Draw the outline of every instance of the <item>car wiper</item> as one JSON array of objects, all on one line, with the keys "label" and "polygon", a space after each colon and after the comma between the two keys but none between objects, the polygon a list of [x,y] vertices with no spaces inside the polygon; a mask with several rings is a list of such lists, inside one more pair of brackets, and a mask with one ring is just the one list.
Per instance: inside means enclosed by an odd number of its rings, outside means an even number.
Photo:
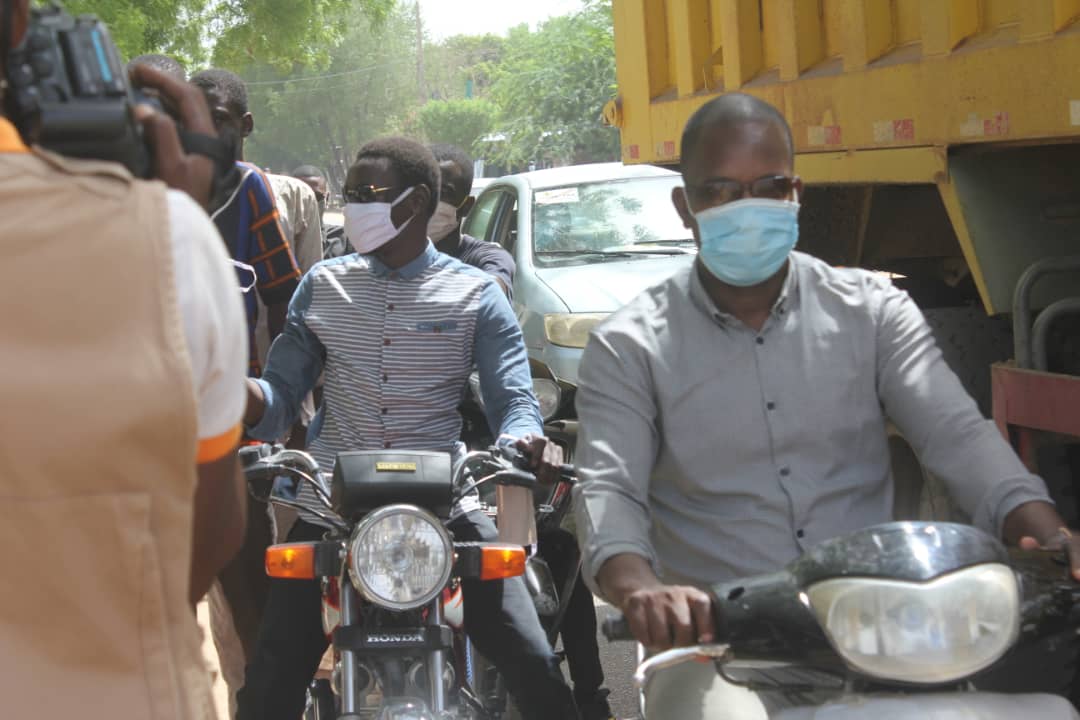
[{"label": "car wiper", "polygon": [[684,238],[686,239],[668,240],[655,240],[635,242],[634,245],[645,246],[651,245],[664,246],[669,246],[692,245],[696,242],[691,238]]},{"label": "car wiper", "polygon": [[631,254],[678,255],[691,254],[690,250],[678,247],[664,247],[660,246],[646,247],[642,247],[645,245],[653,245],[650,243],[643,243],[635,247],[629,247],[618,252],[622,254],[633,255]]},{"label": "car wiper", "polygon": [[536,255],[543,256],[626,256],[634,253],[626,251],[608,251],[586,250],[566,250],[564,251],[538,251]]}]

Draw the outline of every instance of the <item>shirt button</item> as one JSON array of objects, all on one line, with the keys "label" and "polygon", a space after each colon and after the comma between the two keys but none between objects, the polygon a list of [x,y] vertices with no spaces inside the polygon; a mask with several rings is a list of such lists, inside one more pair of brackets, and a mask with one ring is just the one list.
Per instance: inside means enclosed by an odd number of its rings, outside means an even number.
[{"label": "shirt button", "polygon": [[387,305],[387,310],[389,311],[393,311],[395,308],[394,304],[391,303]]},{"label": "shirt button", "polygon": [[387,383],[389,379],[387,374],[383,374],[382,376],[382,380],[385,384],[386,381]]},{"label": "shirt button", "polygon": [[388,408],[382,408],[381,412],[383,415],[387,415],[389,411],[388,412]]},{"label": "shirt button", "polygon": [[385,443],[384,441],[384,447],[385,449],[389,449],[392,448],[392,444],[390,441],[386,441]]},{"label": "shirt button", "polygon": [[801,539],[803,538],[805,534],[804,530],[800,529],[796,531],[796,534],[797,538]]},{"label": "shirt button", "polygon": [[758,345],[762,345],[764,344],[764,340],[762,337],[758,337],[757,336],[756,341]]},{"label": "shirt button", "polygon": [[384,339],[384,346],[390,346],[392,343],[391,339],[387,338],[388,339]]},{"label": "shirt button", "polygon": [[775,410],[776,404],[773,402],[767,402],[766,407],[769,411]]},{"label": "shirt button", "polygon": [[790,468],[786,467],[784,467],[780,469],[779,473],[781,477],[787,477],[791,474]]}]

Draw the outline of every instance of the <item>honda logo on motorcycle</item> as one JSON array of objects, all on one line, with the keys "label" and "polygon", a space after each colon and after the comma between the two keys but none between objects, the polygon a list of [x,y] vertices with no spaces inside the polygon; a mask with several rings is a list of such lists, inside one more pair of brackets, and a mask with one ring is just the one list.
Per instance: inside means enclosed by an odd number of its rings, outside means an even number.
[{"label": "honda logo on motorcycle", "polygon": [[373,634],[366,637],[367,644],[389,644],[422,643],[426,640],[423,632],[419,631],[418,632],[395,634],[387,633]]}]

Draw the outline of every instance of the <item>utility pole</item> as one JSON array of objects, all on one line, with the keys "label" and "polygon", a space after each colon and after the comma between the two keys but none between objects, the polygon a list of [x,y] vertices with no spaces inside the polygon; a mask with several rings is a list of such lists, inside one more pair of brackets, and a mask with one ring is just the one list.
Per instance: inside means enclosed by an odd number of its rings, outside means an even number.
[{"label": "utility pole", "polygon": [[427,95],[425,91],[424,62],[423,30],[420,0],[416,0],[415,15],[416,15],[417,53],[417,70],[418,98],[421,105],[425,103],[427,99]]}]

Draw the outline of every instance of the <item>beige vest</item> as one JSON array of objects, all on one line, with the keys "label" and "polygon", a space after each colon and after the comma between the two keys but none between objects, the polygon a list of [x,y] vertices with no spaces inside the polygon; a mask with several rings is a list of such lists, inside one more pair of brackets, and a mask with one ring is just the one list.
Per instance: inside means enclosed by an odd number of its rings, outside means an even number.
[{"label": "beige vest", "polygon": [[37,152],[30,154],[0,154],[0,571],[0,717],[202,720],[213,717],[208,677],[200,653],[200,636],[188,598],[195,482],[196,410],[189,360],[174,286],[165,190],[161,184],[135,181],[117,166],[67,160]]}]

